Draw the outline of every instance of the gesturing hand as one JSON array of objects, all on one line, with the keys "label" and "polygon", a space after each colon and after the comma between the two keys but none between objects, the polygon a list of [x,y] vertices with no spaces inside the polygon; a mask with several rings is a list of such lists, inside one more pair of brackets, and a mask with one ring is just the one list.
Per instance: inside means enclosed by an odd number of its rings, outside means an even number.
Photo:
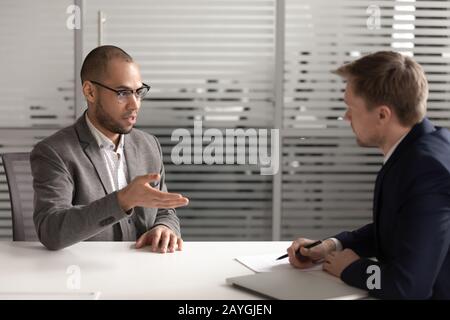
[{"label": "gesturing hand", "polygon": [[190,201],[186,198],[179,194],[163,192],[155,188],[151,187],[149,183],[161,180],[159,174],[146,174],[148,175],[138,176],[131,181],[132,182],[122,189],[117,193],[119,204],[124,211],[127,211],[137,206],[149,208],[174,208],[187,205]]}]

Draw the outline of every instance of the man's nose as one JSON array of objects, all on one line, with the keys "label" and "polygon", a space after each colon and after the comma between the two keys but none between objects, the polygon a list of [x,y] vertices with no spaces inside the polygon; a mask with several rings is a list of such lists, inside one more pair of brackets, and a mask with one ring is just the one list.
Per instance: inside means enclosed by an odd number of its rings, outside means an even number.
[{"label": "man's nose", "polygon": [[128,108],[132,108],[134,111],[134,109],[139,110],[141,103],[141,102],[140,98],[136,97],[135,93],[134,95],[133,93],[130,98],[129,96],[128,103]]}]

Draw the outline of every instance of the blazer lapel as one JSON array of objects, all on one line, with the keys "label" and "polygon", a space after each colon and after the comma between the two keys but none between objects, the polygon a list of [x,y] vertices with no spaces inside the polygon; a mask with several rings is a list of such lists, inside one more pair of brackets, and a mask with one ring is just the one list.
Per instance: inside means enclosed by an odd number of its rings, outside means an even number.
[{"label": "blazer lapel", "polygon": [[393,165],[408,149],[414,142],[416,140],[425,134],[431,133],[436,130],[433,124],[425,117],[424,120],[414,126],[397,147],[386,163],[382,167],[378,174],[376,183],[375,188],[374,197],[374,201],[377,202],[380,194],[382,182],[385,175]]},{"label": "blazer lapel", "polygon": [[[125,158],[127,165],[129,184],[136,176],[144,174],[140,171],[144,170],[140,164],[136,145],[135,145],[132,132],[125,136],[124,149]],[[135,213],[130,219],[135,223],[132,225],[127,223],[126,219],[120,221],[120,225],[124,236],[124,240],[131,241],[135,241],[137,238],[137,231],[135,226],[139,215],[142,209],[137,207],[135,209]]]},{"label": "blazer lapel", "polygon": [[131,182],[136,176],[145,174],[145,172],[142,172],[143,168],[140,164],[139,158],[138,155],[137,148],[134,142],[132,133],[131,133],[125,136],[124,152],[129,176],[129,182]]},{"label": "blazer lapel", "polygon": [[109,194],[113,192],[113,190],[104,160],[101,154],[100,149],[90,131],[87,125],[85,117],[85,112],[77,121],[75,125],[76,130],[78,134],[79,139],[85,153],[90,160],[94,167],[101,182],[105,192],[105,194]]},{"label": "blazer lapel", "polygon": [[375,184],[373,202],[373,218],[375,234],[375,249],[380,255],[379,246],[379,232],[378,228],[379,224],[378,221],[379,213],[379,209],[381,206],[381,188],[384,176],[385,176],[386,170],[386,164],[384,164],[380,170],[377,176]]},{"label": "blazer lapel", "polygon": [[397,147],[386,163],[382,167],[377,176],[375,184],[373,203],[373,218],[375,230],[375,243],[377,251],[379,247],[379,228],[378,230],[379,224],[378,222],[379,218],[379,211],[382,205],[382,196],[381,198],[382,190],[383,180],[389,170],[393,165],[407,150],[413,143],[417,139],[423,135],[431,132],[435,130],[435,128],[431,122],[425,117],[424,120],[414,126]]}]

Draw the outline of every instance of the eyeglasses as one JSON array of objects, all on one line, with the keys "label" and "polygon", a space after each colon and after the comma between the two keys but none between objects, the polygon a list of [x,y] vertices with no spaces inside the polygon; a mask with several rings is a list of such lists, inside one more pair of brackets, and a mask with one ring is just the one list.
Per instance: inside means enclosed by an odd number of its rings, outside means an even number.
[{"label": "eyeglasses", "polygon": [[128,89],[124,89],[116,90],[98,82],[94,81],[91,80],[92,83],[104,88],[112,91],[116,93],[118,98],[119,102],[124,102],[128,100],[133,94],[135,95],[136,99],[141,100],[146,96],[149,91],[151,87],[143,82],[142,87],[138,88],[135,90]]}]

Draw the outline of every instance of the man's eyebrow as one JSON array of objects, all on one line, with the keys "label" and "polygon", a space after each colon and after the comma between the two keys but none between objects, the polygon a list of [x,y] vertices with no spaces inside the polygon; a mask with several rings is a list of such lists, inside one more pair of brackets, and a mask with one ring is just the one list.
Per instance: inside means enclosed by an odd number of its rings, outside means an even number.
[{"label": "man's eyebrow", "polygon": [[129,90],[133,90],[133,89],[127,86],[122,85],[114,87],[119,90],[122,89]]},{"label": "man's eyebrow", "polygon": [[[123,85],[118,86],[114,87],[118,90],[134,90],[133,88]],[[136,89],[142,88],[142,85],[138,88]]]}]

